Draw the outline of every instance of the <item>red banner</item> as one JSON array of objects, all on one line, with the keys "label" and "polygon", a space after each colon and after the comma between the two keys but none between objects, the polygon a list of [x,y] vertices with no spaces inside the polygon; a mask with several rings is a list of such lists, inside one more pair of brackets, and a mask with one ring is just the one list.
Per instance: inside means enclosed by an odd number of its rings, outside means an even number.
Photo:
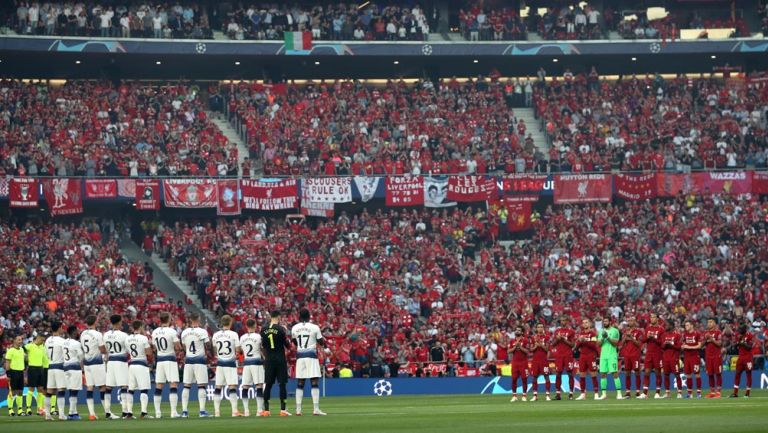
[{"label": "red banner", "polygon": [[85,179],[85,197],[89,199],[108,198],[117,198],[117,181],[114,179]]},{"label": "red banner", "polygon": [[748,194],[752,192],[752,172],[702,172],[695,175],[697,191],[702,194],[726,194],[733,195]]},{"label": "red banner", "polygon": [[592,202],[610,202],[612,194],[612,176],[605,174],[587,174],[583,175],[559,175],[555,177],[555,183],[554,200],[555,204],[581,203]]},{"label": "red banner", "polygon": [[422,176],[398,176],[396,177],[387,177],[385,185],[385,199],[387,206],[418,206],[424,204],[424,181]]},{"label": "red banner", "polygon": [[768,172],[753,172],[752,188],[752,192],[759,195],[762,194],[768,194]]},{"label": "red banner", "polygon": [[629,200],[635,201],[656,198],[656,174],[620,174],[615,176],[616,196]]},{"label": "red banner", "polygon": [[660,197],[674,197],[680,194],[688,194],[696,191],[696,182],[693,174],[673,174],[661,173],[657,175],[657,195]]},{"label": "red banner", "polygon": [[163,181],[163,191],[165,207],[188,208],[208,208],[217,207],[216,181],[211,179],[172,179]]},{"label": "red banner", "polygon": [[42,181],[44,195],[52,216],[78,214],[83,212],[82,199],[82,183],[81,179],[59,178],[55,179],[47,179]]},{"label": "red banner", "polygon": [[241,208],[239,194],[239,181],[236,179],[226,179],[224,180],[217,180],[216,189],[217,187],[217,214],[222,216],[233,215],[241,215]]},{"label": "red banner", "polygon": [[548,175],[532,174],[511,174],[506,176],[502,179],[501,186],[503,194],[508,202],[522,201],[533,202],[538,201],[544,190],[552,190],[554,187],[554,182],[548,180]]},{"label": "red banner", "polygon": [[325,217],[329,218],[334,216],[334,203],[302,200],[301,205],[301,215],[312,216]]},{"label": "red banner", "polygon": [[37,179],[33,178],[11,178],[9,181],[9,190],[8,192],[10,204],[8,205],[12,208],[33,208],[38,206],[39,194]]},{"label": "red banner", "polygon": [[117,189],[119,197],[132,198],[136,196],[136,179],[117,179]]},{"label": "red banner", "polygon": [[510,232],[518,232],[527,230],[531,228],[531,210],[532,204],[529,202],[514,202],[512,203],[507,203],[508,217],[507,224]]},{"label": "red banner", "polygon": [[447,197],[448,201],[471,202],[494,200],[498,197],[498,192],[495,177],[479,176],[449,176]]},{"label": "red banner", "polygon": [[160,210],[160,181],[156,179],[141,179],[135,181],[134,186],[135,202],[137,210]]},{"label": "red banner", "polygon": [[297,181],[294,179],[281,180],[283,181],[269,182],[250,180],[241,180],[241,186],[244,208],[248,209],[267,210],[276,210],[289,209],[298,207],[298,192]]}]

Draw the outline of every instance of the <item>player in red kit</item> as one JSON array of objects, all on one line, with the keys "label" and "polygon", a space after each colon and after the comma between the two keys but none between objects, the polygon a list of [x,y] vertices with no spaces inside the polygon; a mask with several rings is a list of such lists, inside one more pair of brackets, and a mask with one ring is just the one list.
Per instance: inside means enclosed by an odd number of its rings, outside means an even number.
[{"label": "player in red kit", "polygon": [[564,315],[560,317],[560,328],[556,329],[553,336],[551,354],[554,360],[556,373],[556,383],[555,381],[556,393],[555,400],[561,400],[561,393],[562,377],[563,373],[567,374],[569,382],[569,400],[573,399],[574,378],[573,373],[574,362],[573,351],[575,344],[575,331],[569,327],[570,321],[569,316]]},{"label": "player in red kit", "polygon": [[739,334],[734,336],[738,352],[738,359],[736,365],[734,384],[734,391],[730,398],[737,398],[738,396],[740,381],[742,373],[746,373],[746,381],[745,398],[749,398],[752,383],[753,356],[752,351],[755,340],[754,336],[749,330],[749,326],[745,321],[739,328]]},{"label": "player in red kit", "polygon": [[584,318],[581,327],[576,334],[576,346],[580,354],[578,362],[580,378],[581,395],[576,400],[586,400],[586,376],[588,371],[592,379],[593,390],[595,399],[599,399],[599,392],[598,381],[596,376],[598,355],[597,336],[596,332],[589,319]]},{"label": "player in red kit", "polygon": [[669,376],[670,374],[674,375],[677,389],[677,399],[682,398],[682,382],[679,369],[681,346],[682,348],[682,335],[676,328],[673,320],[667,321],[667,329],[663,336],[662,342],[663,354],[663,361],[662,370],[664,378],[665,393],[664,398],[669,398],[671,393],[671,382]]},{"label": "player in red kit", "polygon": [[549,338],[542,323],[537,324],[535,333],[530,339],[532,358],[533,397],[531,401],[538,401],[538,377],[543,374],[545,378],[545,383],[546,401],[550,401],[550,390],[551,384],[549,376],[549,366],[548,357],[550,336]]},{"label": "player in red kit", "polygon": [[642,399],[647,398],[650,381],[650,374],[652,370],[655,374],[656,388],[654,398],[662,398],[659,393],[662,377],[661,373],[662,363],[662,351],[661,342],[664,332],[664,328],[659,324],[658,315],[654,313],[650,313],[650,323],[645,330],[645,341],[646,345],[644,366],[645,370],[644,387],[643,386],[644,393],[638,398]]},{"label": "player in red kit", "polygon": [[702,393],[701,389],[702,381],[700,370],[701,363],[700,350],[702,347],[702,336],[700,332],[696,330],[691,320],[686,320],[684,325],[685,329],[682,338],[684,373],[687,377],[687,398],[691,398],[694,382],[697,391],[696,398],[702,398]]},{"label": "player in red kit", "polygon": [[528,338],[524,335],[522,327],[516,326],[514,336],[510,341],[509,349],[512,359],[512,397],[510,401],[514,402],[518,401],[517,394],[517,379],[520,378],[522,382],[522,393],[521,400],[526,402],[527,387],[528,359],[530,342]]},{"label": "player in red kit", "polygon": [[641,359],[643,342],[645,338],[645,334],[643,330],[637,327],[637,320],[633,317],[628,317],[628,328],[622,333],[622,347],[620,353],[623,360],[623,368],[625,376],[625,382],[626,390],[625,397],[629,398],[631,394],[632,373],[635,373],[636,393],[637,398],[641,395],[642,385],[642,378]]},{"label": "player in red kit", "polygon": [[707,329],[703,335],[705,351],[705,364],[708,376],[710,392],[706,397],[709,398],[717,398],[721,397],[722,381],[722,333],[719,328],[715,319],[708,319]]}]

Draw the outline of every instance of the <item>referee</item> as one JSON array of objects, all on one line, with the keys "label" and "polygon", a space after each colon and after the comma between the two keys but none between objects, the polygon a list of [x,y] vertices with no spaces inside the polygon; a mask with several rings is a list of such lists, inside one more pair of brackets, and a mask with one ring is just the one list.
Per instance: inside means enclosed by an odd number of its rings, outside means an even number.
[{"label": "referee", "polygon": [[44,415],[43,402],[47,379],[47,375],[48,357],[44,348],[45,336],[39,332],[35,337],[33,341],[24,346],[24,350],[26,351],[28,368],[27,373],[27,384],[29,388],[26,399],[26,404],[28,409],[28,413],[31,413],[33,393],[33,389],[37,389],[36,402],[37,411],[39,415]]},{"label": "referee", "polygon": [[280,318],[280,312],[276,310],[271,312],[271,320],[269,325],[261,330],[263,352],[265,359],[264,365],[265,369],[264,408],[263,416],[269,416],[269,403],[272,387],[277,380],[280,394],[280,416],[290,416],[291,414],[286,410],[287,390],[286,386],[288,378],[287,360],[285,354],[285,350],[290,348],[290,342],[287,338],[285,329],[279,324]]},{"label": "referee", "polygon": [[[22,410],[23,398],[25,363],[25,353],[22,347],[22,336],[15,336],[12,347],[8,349],[5,355],[5,368],[9,381],[10,388],[9,389],[8,406],[10,416],[22,416],[31,415],[31,410]],[[13,407],[15,401],[17,412],[14,414]]]}]

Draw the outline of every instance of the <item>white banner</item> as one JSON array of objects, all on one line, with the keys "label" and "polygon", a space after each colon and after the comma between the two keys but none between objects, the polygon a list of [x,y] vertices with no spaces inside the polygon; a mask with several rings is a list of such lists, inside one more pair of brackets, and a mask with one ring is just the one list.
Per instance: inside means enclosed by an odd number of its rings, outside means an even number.
[{"label": "white banner", "polygon": [[435,208],[456,206],[457,202],[449,202],[447,196],[448,195],[449,183],[448,178],[442,178],[424,177],[424,206]]},{"label": "white banner", "polygon": [[352,201],[351,177],[329,177],[327,178],[309,178],[302,180],[302,200],[306,200],[314,202],[337,203],[346,203]]}]

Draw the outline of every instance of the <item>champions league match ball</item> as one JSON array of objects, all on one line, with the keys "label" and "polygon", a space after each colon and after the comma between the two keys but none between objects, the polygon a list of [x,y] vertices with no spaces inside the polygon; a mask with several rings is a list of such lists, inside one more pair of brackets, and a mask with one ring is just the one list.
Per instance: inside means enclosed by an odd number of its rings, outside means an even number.
[{"label": "champions league match ball", "polygon": [[392,395],[392,386],[390,382],[382,379],[382,380],[377,381],[374,385],[373,389],[374,393],[378,396],[388,396]]}]

